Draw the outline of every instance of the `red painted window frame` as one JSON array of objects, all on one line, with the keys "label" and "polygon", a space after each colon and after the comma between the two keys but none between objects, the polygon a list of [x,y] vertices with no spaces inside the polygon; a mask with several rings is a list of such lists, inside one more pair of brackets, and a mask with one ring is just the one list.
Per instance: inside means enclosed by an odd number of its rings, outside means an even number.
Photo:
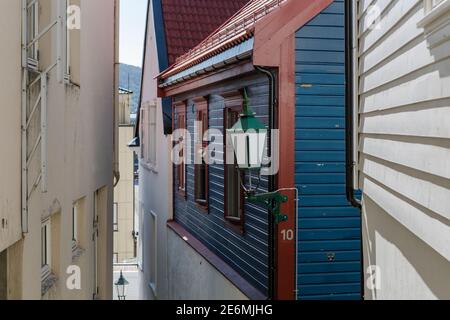
[{"label": "red painted window frame", "polygon": [[[208,146],[209,142],[204,140],[204,136],[206,132],[209,128],[209,119],[208,102],[207,98],[203,97],[198,97],[193,100],[195,106],[196,120],[202,122],[202,133],[196,132],[195,135],[195,151],[196,157],[199,151],[200,152],[204,153],[204,151]],[[199,187],[198,182],[197,175],[199,175],[200,166],[203,166],[198,164],[194,164],[194,200],[199,208],[207,211],[209,206],[209,165],[205,164],[205,176],[203,181],[205,192],[205,198],[202,202],[201,199],[197,199],[197,192]],[[199,130],[196,127],[195,130]]]},{"label": "red painted window frame", "polygon": [[[186,152],[186,148],[190,147],[185,145],[186,137],[182,138],[184,144],[182,154],[181,156],[185,158],[184,159],[183,164],[175,165],[176,177],[176,192],[187,200],[187,175]],[[187,105],[186,101],[182,101],[174,104],[173,109],[176,114],[176,121],[173,117],[174,124],[173,122],[174,128],[172,129],[187,129]],[[185,121],[180,121],[181,118]],[[182,116],[182,118],[179,117]]]},{"label": "red painted window frame", "polygon": [[[244,234],[245,230],[245,195],[243,187],[240,185],[238,186],[240,195],[241,202],[240,204],[241,210],[239,219],[228,214],[228,195],[227,191],[229,182],[227,172],[227,137],[226,130],[232,127],[235,123],[228,123],[228,112],[242,113],[243,107],[243,98],[241,92],[237,91],[233,91],[221,95],[224,99],[223,123],[224,149],[224,219],[230,227],[241,234]],[[239,173],[241,181],[245,179],[244,174],[238,170],[235,163],[235,168]]]}]

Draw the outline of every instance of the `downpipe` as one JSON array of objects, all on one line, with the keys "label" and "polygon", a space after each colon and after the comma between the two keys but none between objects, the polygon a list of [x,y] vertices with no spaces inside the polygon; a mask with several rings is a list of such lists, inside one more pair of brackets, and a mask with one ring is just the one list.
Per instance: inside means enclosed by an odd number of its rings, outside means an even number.
[{"label": "downpipe", "polygon": [[362,209],[361,201],[355,198],[354,171],[356,163],[354,161],[354,85],[353,81],[354,67],[353,63],[354,59],[353,52],[353,0],[345,0],[345,46],[346,50],[345,59],[346,94],[345,118],[346,128],[345,134],[346,144],[346,195],[347,199],[352,206],[359,209]]},{"label": "downpipe", "polygon": [[120,67],[119,58],[119,43],[118,39],[119,35],[120,7],[120,0],[114,0],[114,76],[113,97],[114,101],[113,124],[113,153],[114,151],[113,160],[113,179],[114,177],[113,187],[117,186],[120,180],[119,157],[119,122],[118,124],[119,116],[119,65]]},{"label": "downpipe", "polygon": [[[274,129],[275,117],[275,110],[277,102],[276,99],[276,78],[273,72],[269,69],[263,68],[264,67],[255,66],[256,70],[266,75],[269,80],[269,130],[268,134],[269,156],[272,156],[272,136],[271,138],[272,129]],[[269,299],[275,299],[275,276],[276,266],[275,243],[275,224],[273,219],[269,219],[269,231],[268,229],[269,237],[269,289]],[[275,179],[272,175],[269,178],[269,192],[275,191]]]}]

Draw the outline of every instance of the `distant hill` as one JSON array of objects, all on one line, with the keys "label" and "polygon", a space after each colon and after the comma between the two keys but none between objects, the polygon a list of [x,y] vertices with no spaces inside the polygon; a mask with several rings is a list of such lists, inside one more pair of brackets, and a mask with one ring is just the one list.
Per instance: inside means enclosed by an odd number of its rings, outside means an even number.
[{"label": "distant hill", "polygon": [[137,110],[139,101],[141,84],[141,77],[142,69],[138,67],[130,65],[124,64],[120,64],[120,73],[119,86],[122,88],[127,89],[133,92],[133,100],[131,109],[134,114]]}]

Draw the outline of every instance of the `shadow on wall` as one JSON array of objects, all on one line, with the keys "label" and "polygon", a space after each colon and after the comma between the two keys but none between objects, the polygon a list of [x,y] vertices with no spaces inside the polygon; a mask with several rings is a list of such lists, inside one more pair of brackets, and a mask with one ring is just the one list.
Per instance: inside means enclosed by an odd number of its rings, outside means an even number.
[{"label": "shadow on wall", "polygon": [[[365,195],[364,202],[364,219],[363,223],[364,235],[364,249],[365,269],[369,265],[379,265],[381,273],[381,288],[376,293],[366,289],[366,299],[373,299],[420,298],[429,299],[433,298],[440,299],[450,299],[450,262],[417,237],[393,218],[369,198]],[[385,292],[393,292],[383,287],[383,286],[398,286],[403,289],[394,290],[398,296],[386,296]],[[365,277],[366,285],[368,276],[366,272]],[[418,291],[410,291],[417,287]]]}]

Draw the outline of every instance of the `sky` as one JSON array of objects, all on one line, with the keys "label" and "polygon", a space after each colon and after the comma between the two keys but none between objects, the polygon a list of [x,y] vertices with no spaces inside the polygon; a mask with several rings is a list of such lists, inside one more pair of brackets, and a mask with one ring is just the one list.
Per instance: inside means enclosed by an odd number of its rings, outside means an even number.
[{"label": "sky", "polygon": [[140,67],[142,63],[143,47],[145,31],[147,4],[148,0],[122,0],[120,10],[120,62]]}]

